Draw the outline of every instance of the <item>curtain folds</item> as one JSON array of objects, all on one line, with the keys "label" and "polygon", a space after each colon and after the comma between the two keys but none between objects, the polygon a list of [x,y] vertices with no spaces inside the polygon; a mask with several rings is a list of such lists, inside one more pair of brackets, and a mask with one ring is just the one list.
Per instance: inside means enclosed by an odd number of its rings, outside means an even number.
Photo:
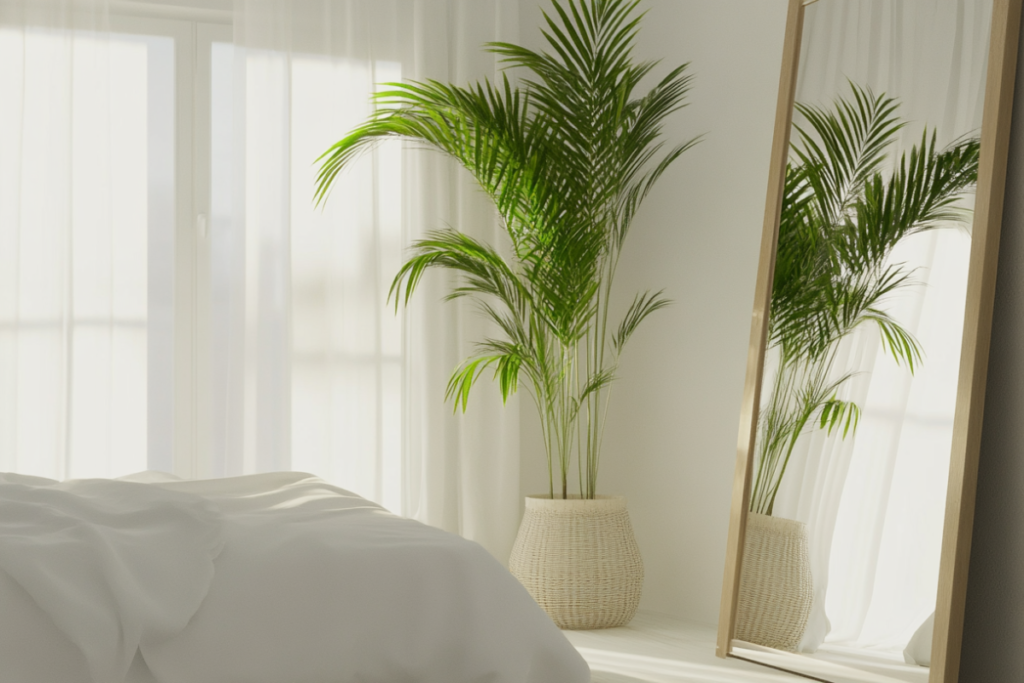
[{"label": "curtain folds", "polygon": [[[915,286],[887,304],[890,310],[921,343],[926,357],[914,376],[886,355],[873,328],[858,330],[841,344],[842,371],[856,369],[860,373],[845,385],[843,399],[856,401],[863,411],[856,438],[829,439],[819,430],[803,438],[779,493],[774,513],[808,523],[816,599],[801,649],[812,651],[824,642],[899,651],[934,609],[962,327],[970,236],[954,226],[912,236],[896,249],[891,260],[914,269]],[[817,3],[807,8],[796,101],[826,106],[836,96],[849,94],[847,79],[900,100],[900,115],[911,123],[900,134],[897,155],[919,142],[923,127],[937,131],[939,147],[967,134],[979,134],[992,3],[984,0],[846,0]]]},{"label": "curtain folds", "polygon": [[[317,157],[371,113],[369,97],[380,82],[430,78],[462,84],[497,75],[498,65],[482,44],[518,38],[518,4],[512,0],[236,0],[233,38],[210,42],[214,26],[183,32],[164,21],[161,35],[147,35],[147,21],[111,14],[107,0],[0,0],[0,469],[57,478],[119,475],[152,467],[201,478],[275,470],[307,470],[404,514],[478,541],[506,562],[519,519],[518,399],[503,407],[498,390],[484,377],[464,417],[443,401],[448,375],[489,331],[470,303],[441,301],[454,283],[445,273],[429,273],[409,307],[388,305],[388,289],[412,240],[448,225],[502,246],[503,234],[494,210],[466,173],[439,155],[396,141],[383,144],[340,177],[326,206],[313,207]],[[204,216],[182,215],[192,191],[204,192],[205,164],[210,176],[207,255],[201,245],[195,256],[196,302],[175,301],[175,277],[183,277],[181,230],[202,225]],[[209,114],[211,157],[193,160],[191,184],[175,128],[201,135]],[[186,368],[175,366],[175,343],[196,346],[195,402],[181,402]],[[204,108],[183,124],[176,100],[183,93]],[[191,92],[205,78],[182,72],[181,64],[209,69],[210,93]],[[195,333],[175,335],[175,324],[194,305]],[[171,446],[185,417],[198,427]]]},{"label": "curtain folds", "polygon": [[147,285],[147,250],[163,224],[147,230],[147,211],[160,200],[160,189],[153,186],[151,170],[162,160],[151,152],[147,126],[147,43],[133,39],[112,40],[106,0],[0,0],[0,469],[58,478],[104,476],[147,467],[148,430],[170,427],[147,413],[147,396],[170,389],[147,379],[149,322],[170,307],[170,291],[154,292]]},{"label": "curtain folds", "polygon": [[517,39],[517,5],[503,0],[240,0],[235,4],[234,45],[214,45],[212,81],[230,86],[214,92],[213,123],[214,153],[211,240],[213,377],[208,388],[213,419],[210,450],[200,477],[280,469],[309,470],[399,512],[479,541],[505,562],[514,540],[519,510],[517,401],[503,407],[496,389],[482,381],[466,416],[454,415],[443,397],[448,374],[487,332],[470,304],[441,301],[453,282],[443,273],[430,273],[409,307],[388,305],[388,290],[409,243],[432,229],[451,226],[499,245],[503,235],[491,205],[463,171],[438,155],[398,141],[387,141],[339,177],[325,206],[312,206],[317,157],[371,112],[368,97],[380,82],[430,78],[462,84],[497,74],[496,59],[480,50],[485,41]]}]

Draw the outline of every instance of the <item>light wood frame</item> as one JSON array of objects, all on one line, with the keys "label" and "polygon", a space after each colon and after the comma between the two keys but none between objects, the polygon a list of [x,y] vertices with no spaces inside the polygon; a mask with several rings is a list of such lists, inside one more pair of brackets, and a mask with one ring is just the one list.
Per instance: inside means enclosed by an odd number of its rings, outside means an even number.
[{"label": "light wood frame", "polygon": [[[958,683],[958,678],[986,385],[1013,95],[1015,81],[1022,0],[994,0],[981,134],[981,145],[972,234],[965,313],[941,554],[929,683]],[[716,654],[724,658],[732,652],[747,514],[766,345],[768,315],[788,153],[805,6],[816,0],[789,0],[766,205],[756,283],[746,375],[741,412]]]}]

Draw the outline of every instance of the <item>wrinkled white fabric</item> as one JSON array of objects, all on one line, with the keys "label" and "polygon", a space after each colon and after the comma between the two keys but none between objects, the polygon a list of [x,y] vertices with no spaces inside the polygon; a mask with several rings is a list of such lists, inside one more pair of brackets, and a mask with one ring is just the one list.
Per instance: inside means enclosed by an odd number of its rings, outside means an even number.
[{"label": "wrinkled white fabric", "polygon": [[241,683],[403,683],[587,683],[590,679],[587,664],[516,579],[479,544],[388,512],[383,507],[304,473],[274,473],[205,481],[178,481],[152,472],[129,477],[153,482],[86,480],[63,482],[16,475],[0,475],[0,682],[5,683]]},{"label": "wrinkled white fabric", "polygon": [[146,470],[115,478],[119,481],[125,481],[141,483],[167,483],[181,481],[185,479],[169,473],[156,470]]},{"label": "wrinkled white fabric", "polygon": [[909,664],[914,664],[925,667],[930,666],[931,652],[931,647],[933,638],[934,624],[934,611],[921,625],[912,637],[903,652],[905,662]]},{"label": "wrinkled white fabric", "polygon": [[168,642],[143,642],[141,652],[160,683],[282,683],[403,682],[432,683],[588,683],[588,665],[516,579],[480,545],[410,519],[394,516],[379,505],[301,473],[271,473],[232,478],[155,485],[168,490],[205,496],[222,510],[225,544],[207,598],[187,627]]},{"label": "wrinkled white fabric", "polygon": [[[10,608],[3,613],[4,633],[13,633],[22,622],[44,634],[57,635],[40,615],[27,615],[33,602],[64,637],[55,647],[64,652],[70,642],[82,655],[94,683],[122,682],[141,643],[165,640],[183,629],[203,601],[214,574],[214,561],[223,546],[217,507],[197,495],[134,482],[101,480],[72,480],[60,483],[44,478],[0,474],[0,603]],[[47,642],[32,642],[21,648],[8,641],[4,648],[3,668],[9,674],[15,670],[27,681],[45,681],[56,660],[49,662]]]}]

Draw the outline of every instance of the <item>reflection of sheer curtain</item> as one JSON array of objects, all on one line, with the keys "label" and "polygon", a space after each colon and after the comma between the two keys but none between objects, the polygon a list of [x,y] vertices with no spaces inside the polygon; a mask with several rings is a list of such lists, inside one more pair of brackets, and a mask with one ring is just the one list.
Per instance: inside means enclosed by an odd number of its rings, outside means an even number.
[{"label": "reflection of sheer curtain", "polygon": [[212,456],[201,475],[218,475],[276,469],[306,469],[406,514],[478,540],[504,560],[514,539],[518,513],[517,404],[502,407],[493,386],[481,386],[467,419],[453,417],[443,398],[448,372],[472,349],[466,340],[481,337],[478,319],[463,304],[441,303],[447,281],[432,274],[409,307],[396,314],[384,302],[408,242],[428,230],[451,225],[492,241],[501,237],[492,208],[461,172],[435,154],[387,142],[340,178],[324,210],[312,207],[316,157],[369,114],[368,97],[377,82],[426,77],[460,83],[495,74],[496,61],[479,50],[486,41],[516,39],[516,5],[502,0],[302,0],[244,0],[236,3],[234,45],[215,45],[213,55],[212,339],[214,350]]},{"label": "reflection of sheer curtain", "polygon": [[[875,329],[859,330],[842,344],[848,367],[862,371],[846,386],[844,398],[856,400],[864,410],[856,438],[828,439],[819,431],[804,439],[780,491],[775,514],[808,522],[815,582],[815,604],[802,647],[812,650],[824,641],[901,650],[915,630],[934,608],[938,563],[961,334],[969,239],[962,231],[944,229],[909,238],[892,257],[914,269],[917,286],[903,292],[888,306],[923,345],[926,361],[913,377],[882,352]],[[991,3],[985,0],[823,0],[807,8],[797,101],[825,105],[835,96],[848,93],[847,79],[900,99],[900,115],[912,122],[900,135],[900,151],[919,141],[923,124],[937,130],[940,146],[980,128]]]},{"label": "reflection of sheer curtain", "polygon": [[173,139],[173,117],[151,108],[152,97],[174,99],[170,40],[110,33],[107,1],[0,0],[0,469],[54,477],[113,476],[170,463],[171,431],[170,325],[172,298],[168,244],[172,236],[171,155],[163,141]]}]

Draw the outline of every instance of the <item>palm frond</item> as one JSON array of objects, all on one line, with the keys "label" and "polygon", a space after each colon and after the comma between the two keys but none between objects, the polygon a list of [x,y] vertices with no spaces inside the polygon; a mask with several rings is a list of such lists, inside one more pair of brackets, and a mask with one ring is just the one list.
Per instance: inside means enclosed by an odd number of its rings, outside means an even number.
[{"label": "palm frond", "polygon": [[873,321],[877,326],[881,336],[883,349],[892,355],[897,364],[906,363],[908,370],[913,374],[915,370],[915,365],[919,366],[923,360],[923,349],[916,338],[885,312],[875,309],[870,309],[863,319]]},{"label": "palm frond", "polygon": [[842,439],[852,432],[855,432],[860,420],[861,414],[860,408],[853,402],[831,398],[823,404],[821,408],[819,428],[826,430],[827,434],[831,435],[832,431],[842,425]]},{"label": "palm frond", "polygon": [[960,201],[977,182],[979,144],[976,137],[966,136],[939,150],[936,131],[924,128],[919,143],[897,158],[893,153],[897,134],[908,124],[899,116],[897,99],[850,83],[851,96],[834,100],[829,108],[797,103],[798,121],[784,189],[769,320],[769,346],[781,359],[759,420],[752,510],[770,514],[794,446],[810,426],[847,436],[856,432],[861,410],[855,403],[839,398],[839,390],[854,374],[836,366],[838,345],[859,325],[876,324],[884,351],[913,374],[923,361],[924,352],[918,340],[885,309],[887,302],[913,283],[912,272],[888,261],[893,250],[903,239],[922,231],[963,224],[969,214]]},{"label": "palm frond", "polygon": [[635,330],[644,319],[652,313],[668,306],[672,302],[662,296],[663,290],[655,293],[647,292],[638,294],[627,311],[617,331],[612,338],[612,343],[615,349],[619,350],[623,347]]},{"label": "palm frond", "polygon": [[453,400],[454,411],[457,412],[460,406],[463,412],[467,410],[470,391],[482,372],[491,365],[497,364],[502,360],[503,356],[499,354],[473,356],[458,366],[451,376],[447,385],[445,396],[446,400]]},{"label": "palm frond", "polygon": [[407,304],[428,268],[443,267],[463,273],[466,279],[463,285],[454,289],[449,298],[480,294],[486,294],[496,297],[512,310],[521,311],[530,306],[531,290],[512,269],[510,265],[492,248],[463,233],[452,230],[435,231],[426,239],[415,241],[412,247],[413,256],[403,264],[393,280],[389,291],[388,302],[394,299],[396,310],[400,299]]},{"label": "palm frond", "polygon": [[471,389],[486,368],[492,368],[505,401],[525,379],[538,406],[551,474],[557,458],[563,493],[581,410],[586,410],[586,432],[579,444],[587,470],[582,495],[594,497],[597,465],[609,389],[623,344],[648,315],[668,303],[660,294],[640,294],[616,332],[608,328],[608,311],[616,262],[639,206],[666,171],[700,139],[663,147],[663,127],[667,118],[684,106],[693,79],[686,64],[672,69],[645,93],[637,92],[658,64],[634,60],[633,51],[643,14],[637,0],[552,0],[542,28],[547,47],[539,51],[508,43],[487,43],[505,68],[520,68],[527,74],[515,86],[506,75],[462,87],[430,80],[388,84],[373,97],[375,113],[321,155],[314,200],[322,205],[345,168],[384,140],[398,138],[444,153],[466,169],[493,202],[512,243],[507,260],[492,247],[453,230],[433,232],[412,245],[410,255],[392,282],[388,301],[408,303],[429,268],[455,270],[460,278],[447,297],[471,297],[504,337],[485,340],[453,373],[445,396],[465,411]]}]

